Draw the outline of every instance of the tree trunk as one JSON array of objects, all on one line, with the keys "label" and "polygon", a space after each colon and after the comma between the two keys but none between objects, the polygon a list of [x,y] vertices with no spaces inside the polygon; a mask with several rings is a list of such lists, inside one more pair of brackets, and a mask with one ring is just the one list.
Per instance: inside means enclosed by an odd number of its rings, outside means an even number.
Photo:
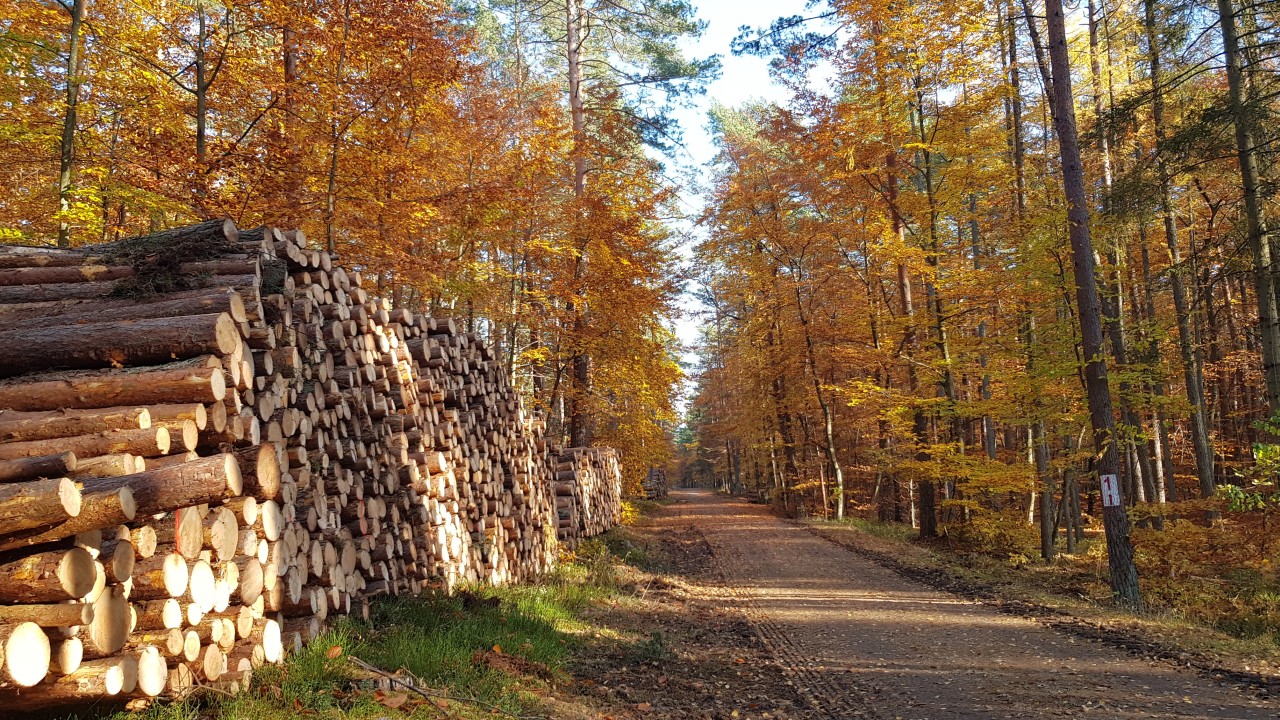
[{"label": "tree trunk", "polygon": [[1170,261],[1170,281],[1177,319],[1179,346],[1184,367],[1187,401],[1190,406],[1189,425],[1202,497],[1209,498],[1215,493],[1214,456],[1207,422],[1202,365],[1191,327],[1191,311],[1185,285],[1186,269],[1182,266],[1175,218],[1172,205],[1170,172],[1163,156],[1166,139],[1163,120],[1164,100],[1159,34],[1156,27],[1156,13],[1155,0],[1144,0],[1145,21],[1152,94],[1152,121],[1155,133],[1155,156],[1160,185],[1160,204]]},{"label": "tree trunk", "polygon": [[80,87],[80,71],[82,49],[81,32],[84,16],[84,0],[72,0],[69,7],[64,4],[70,15],[66,72],[66,98],[60,147],[60,161],[58,187],[59,191],[59,226],[57,242],[59,247],[69,247],[71,226],[68,218],[73,187],[73,168],[75,156],[75,136],[77,128],[77,110]]},{"label": "tree trunk", "polygon": [[1104,504],[1103,516],[1108,548],[1112,590],[1117,599],[1135,609],[1142,606],[1129,531],[1129,521],[1118,482],[1119,462],[1116,445],[1118,440],[1112,408],[1103,347],[1103,334],[1086,195],[1076,124],[1064,14],[1061,0],[1047,0],[1049,52],[1053,79],[1054,122],[1060,145],[1064,191],[1067,202],[1077,302],[1085,362],[1085,370],[1091,421],[1097,455],[1096,466],[1101,483],[1110,485]]},{"label": "tree trunk", "polygon": [[97,408],[114,406],[196,402],[208,403],[221,402],[226,394],[225,374],[219,362],[217,367],[209,367],[209,361],[218,362],[213,358],[202,358],[168,365],[115,371],[35,375],[15,378],[7,382],[0,381],[0,408],[27,411],[53,410],[60,408]]},{"label": "tree trunk", "polygon": [[1245,210],[1246,231],[1254,262],[1254,281],[1257,304],[1262,360],[1269,414],[1280,412],[1280,311],[1273,288],[1273,252],[1267,233],[1265,217],[1259,193],[1259,165],[1256,141],[1257,124],[1249,105],[1240,55],[1240,48],[1232,0],[1217,0],[1228,83],[1230,112],[1234,122],[1237,153],[1240,169]]}]

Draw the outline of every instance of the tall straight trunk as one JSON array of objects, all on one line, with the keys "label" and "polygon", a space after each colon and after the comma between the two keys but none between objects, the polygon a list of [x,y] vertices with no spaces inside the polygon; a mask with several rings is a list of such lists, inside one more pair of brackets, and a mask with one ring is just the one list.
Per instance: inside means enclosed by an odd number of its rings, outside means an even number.
[{"label": "tall straight trunk", "polygon": [[[198,171],[203,174],[207,157],[206,137],[207,133],[207,92],[209,85],[206,49],[205,44],[208,38],[207,20],[202,3],[197,3],[198,21],[198,32],[196,45],[194,49],[195,92],[196,108],[195,112],[196,130],[196,156]],[[203,192],[203,180],[198,183],[198,189]]]},{"label": "tall straight trunk", "polygon": [[1248,104],[1234,9],[1231,0],[1217,0],[1228,83],[1230,112],[1234,122],[1237,154],[1240,168],[1248,241],[1253,255],[1255,293],[1257,302],[1262,361],[1269,412],[1273,415],[1280,411],[1280,310],[1273,287],[1272,247],[1268,236],[1259,190],[1259,163],[1256,142],[1256,121]]},{"label": "tall straight trunk", "polygon": [[[1042,403],[1037,395],[1034,402],[1038,416],[1032,418],[1029,428],[1029,436],[1031,457],[1039,484],[1041,555],[1046,562],[1053,562],[1056,552],[1054,534],[1057,523],[1054,496],[1056,478],[1050,469],[1050,454],[1045,432],[1045,422],[1039,414]],[[1028,311],[1024,334],[1027,354],[1026,361],[1027,375],[1034,377],[1035,367],[1034,360],[1038,343],[1034,315]]]},{"label": "tall straight trunk", "polygon": [[[839,521],[844,519],[845,491],[843,471],[835,450],[833,410],[828,399],[823,391],[816,361],[816,353],[808,315],[805,311],[798,281],[800,273],[796,272],[797,281],[794,287],[798,315],[804,334],[806,349],[806,359],[816,398],[823,414],[825,447],[824,451],[834,485],[837,503],[836,517]],[[824,490],[824,514],[825,510],[825,488]]]},{"label": "tall straight trunk", "polygon": [[330,117],[330,142],[324,217],[326,237],[326,246],[329,252],[336,252],[336,214],[337,180],[339,165],[339,152],[343,134],[338,118],[338,95],[342,92],[351,22],[351,0],[344,0],[344,10],[342,32],[342,39],[335,68],[334,85],[335,98],[331,106]]},{"label": "tall straight trunk", "polygon": [[[1119,391],[1122,419],[1125,426],[1124,437],[1130,468],[1128,480],[1133,496],[1140,500],[1154,499],[1154,475],[1149,449],[1142,435],[1143,425],[1141,415],[1132,408],[1135,387],[1122,374]],[[1104,101],[1099,45],[1099,25],[1094,1],[1087,2],[1087,17],[1089,36],[1090,77],[1095,117],[1098,128],[1096,135],[1096,148],[1102,163],[1102,211],[1108,214],[1113,182],[1113,166],[1111,150],[1110,127],[1103,125],[1107,105]],[[1125,255],[1117,241],[1106,242],[1110,279],[1107,283],[1107,295],[1102,308],[1106,317],[1108,332],[1114,358],[1119,369],[1126,370],[1129,364],[1127,340],[1124,324],[1123,291],[1121,280],[1122,267]]]},{"label": "tall straight trunk", "polygon": [[[586,193],[587,160],[586,154],[585,105],[582,84],[583,75],[582,44],[582,8],[579,0],[565,0],[566,24],[566,49],[569,101],[573,143],[572,154],[574,185],[576,220],[580,220]],[[588,414],[588,397],[590,393],[590,357],[582,345],[586,329],[585,310],[579,297],[566,303],[571,315],[574,340],[570,362],[572,392],[570,396],[569,433],[571,446],[582,447],[590,444],[592,434]],[[586,273],[588,237],[576,239],[576,254],[573,273],[576,292],[586,290],[580,285]]]},{"label": "tall straight trunk", "polygon": [[[1157,467],[1160,471],[1161,502],[1174,502],[1178,500],[1169,434],[1169,426],[1161,400],[1166,394],[1166,386],[1163,378],[1156,374],[1149,380],[1150,392],[1156,399],[1153,413],[1155,432],[1154,438]],[[1141,245],[1144,317],[1147,323],[1154,325],[1157,320],[1150,260],[1149,241],[1145,218],[1139,221],[1139,241]],[[1158,337],[1152,332],[1148,332],[1144,359],[1151,367],[1159,367],[1161,356]]]},{"label": "tall straight trunk", "polygon": [[66,68],[66,96],[62,132],[60,144],[59,191],[59,225],[57,243],[59,247],[69,247],[71,226],[68,218],[73,187],[73,167],[75,156],[75,137],[77,126],[77,113],[80,84],[80,70],[82,50],[82,28],[84,16],[84,0],[73,0],[68,10],[70,17],[68,40],[68,56]]},{"label": "tall straight trunk", "polygon": [[301,221],[303,198],[303,176],[300,151],[301,141],[298,130],[298,103],[299,89],[298,56],[298,39],[296,30],[289,26],[281,27],[284,107],[282,155],[284,183],[284,205],[281,223],[291,227],[297,227]]},{"label": "tall straight trunk", "polygon": [[1118,440],[1112,408],[1103,344],[1103,331],[1085,185],[1078,137],[1062,0],[1046,0],[1047,30],[1053,82],[1054,121],[1060,145],[1061,169],[1067,212],[1081,334],[1084,353],[1088,401],[1097,457],[1095,463],[1101,486],[1109,490],[1104,501],[1103,516],[1108,551],[1112,590],[1117,599],[1134,609],[1142,607],[1138,579],[1129,535],[1130,523],[1117,479],[1120,465],[1116,444]]},{"label": "tall straight trunk", "polygon": [[1164,157],[1166,138],[1163,118],[1164,106],[1160,43],[1157,29],[1155,0],[1144,0],[1146,34],[1152,93],[1152,121],[1155,133],[1155,157],[1160,186],[1160,205],[1170,261],[1170,280],[1178,326],[1179,347],[1183,361],[1187,400],[1190,407],[1188,419],[1202,498],[1215,494],[1214,455],[1208,429],[1201,358],[1193,336],[1191,324],[1191,310],[1185,285],[1186,271],[1181,260],[1175,214],[1172,205],[1170,172]]},{"label": "tall straight trunk", "polygon": [[[902,348],[907,359],[906,366],[909,393],[914,399],[919,397],[919,379],[914,357],[918,350],[918,341],[912,283],[908,266],[900,261],[897,265],[897,276],[900,306],[905,325]],[[921,537],[935,537],[937,532],[933,483],[926,481],[922,484],[919,521],[917,517],[913,479],[908,479],[908,499],[913,527],[919,527]],[[900,246],[905,246],[906,227],[898,203],[898,162],[896,148],[891,148],[886,155],[886,198],[894,230]],[[890,128],[887,124],[889,110],[883,103],[889,92],[880,70],[890,64],[882,55],[883,49],[879,39],[880,29],[877,23],[872,30],[877,72],[876,83],[881,103],[880,112],[886,123],[886,137],[890,136]],[[912,433],[917,448],[916,460],[927,461],[930,457],[928,450],[928,419],[922,407],[917,407],[913,412]],[[899,489],[895,481],[895,495],[900,496]]]},{"label": "tall straight trunk", "polygon": [[[918,75],[914,78],[916,89],[916,114],[918,138],[923,149],[920,151],[921,169],[920,176],[929,206],[928,223],[928,251],[926,259],[931,269],[934,280],[925,280],[927,311],[932,315],[935,347],[942,365],[942,373],[938,383],[938,389],[947,402],[948,412],[955,408],[957,397],[951,363],[949,341],[944,319],[943,304],[936,280],[940,279],[942,271],[940,263],[941,253],[937,227],[939,215],[933,173],[933,157],[929,149],[929,140],[926,130],[924,114],[924,96],[920,86],[920,79]],[[922,536],[936,535],[937,489],[933,480],[921,479],[921,516],[930,518],[926,534],[926,521],[922,520]],[[959,419],[954,416],[948,428],[950,441],[957,442],[961,436],[958,426]]]}]

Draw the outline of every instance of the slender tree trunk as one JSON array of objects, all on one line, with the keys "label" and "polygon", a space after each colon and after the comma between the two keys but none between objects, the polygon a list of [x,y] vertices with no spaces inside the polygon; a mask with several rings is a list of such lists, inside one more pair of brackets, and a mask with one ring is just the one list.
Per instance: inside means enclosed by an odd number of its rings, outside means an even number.
[{"label": "slender tree trunk", "polygon": [[[816,362],[816,353],[809,321],[809,314],[805,312],[798,282],[799,274],[797,270],[797,281],[794,287],[798,316],[804,333],[807,353],[806,357],[815,395],[823,415],[825,444],[824,451],[834,485],[837,502],[836,516],[837,520],[843,520],[845,500],[844,494],[845,488],[843,471],[835,450],[833,410],[823,390]],[[824,488],[824,512],[826,494]]]},{"label": "slender tree trunk", "polygon": [[1237,151],[1242,183],[1247,237],[1253,255],[1255,292],[1257,301],[1262,360],[1269,411],[1272,415],[1280,411],[1280,311],[1273,288],[1273,255],[1259,193],[1259,164],[1256,143],[1256,123],[1249,105],[1242,66],[1235,14],[1231,0],[1218,0],[1218,11],[1227,73],[1230,111],[1234,122]]},{"label": "slender tree trunk", "polygon": [[1186,272],[1181,259],[1174,211],[1172,206],[1170,173],[1164,155],[1166,139],[1163,116],[1164,102],[1160,41],[1156,25],[1156,11],[1155,0],[1144,0],[1145,20],[1152,93],[1152,121],[1155,133],[1155,156],[1160,186],[1160,205],[1170,261],[1170,280],[1178,326],[1179,347],[1183,361],[1187,400],[1190,407],[1188,420],[1196,463],[1196,469],[1202,497],[1210,497],[1215,493],[1214,458],[1207,422],[1202,365],[1191,327],[1191,310],[1185,285]]},{"label": "slender tree trunk", "polygon": [[301,139],[298,132],[298,101],[299,89],[297,32],[288,25],[281,27],[284,104],[282,155],[284,182],[284,206],[281,222],[289,227],[296,227],[301,223],[303,198],[303,174],[301,166]]},{"label": "slender tree trunk", "polygon": [[75,139],[77,127],[77,113],[80,85],[80,72],[82,61],[82,29],[84,14],[84,0],[72,0],[69,10],[70,20],[68,39],[68,56],[66,68],[66,96],[60,148],[59,189],[59,225],[57,243],[59,247],[69,247],[71,228],[69,216],[73,186],[73,168],[75,157]]},{"label": "slender tree trunk", "polygon": [[1103,517],[1108,549],[1112,590],[1117,599],[1133,608],[1141,608],[1138,578],[1129,536],[1129,520],[1118,481],[1119,459],[1116,444],[1118,440],[1112,408],[1103,345],[1103,331],[1089,223],[1089,214],[1077,131],[1063,6],[1061,0],[1046,0],[1050,63],[1052,68],[1054,119],[1060,146],[1064,192],[1066,198],[1077,302],[1085,360],[1085,370],[1091,421],[1097,454],[1096,467],[1104,493]]},{"label": "slender tree trunk", "polygon": [[339,165],[339,152],[343,134],[338,117],[338,97],[342,94],[345,81],[345,70],[351,19],[351,0],[344,0],[343,9],[342,41],[340,46],[334,74],[334,97],[330,111],[330,142],[324,216],[327,250],[332,253],[336,251],[336,214],[337,180]]},{"label": "slender tree trunk", "polygon": [[[572,159],[573,167],[576,219],[580,221],[586,194],[587,161],[586,153],[585,106],[582,86],[583,64],[581,53],[583,37],[583,11],[579,0],[566,0],[566,54],[568,70],[568,86],[573,145]],[[570,362],[571,368],[572,390],[570,397],[569,424],[570,445],[582,448],[590,444],[592,435],[589,415],[590,375],[590,357],[583,345],[586,329],[585,312],[580,295],[566,304],[572,317],[574,340]],[[576,255],[574,262],[575,291],[580,294],[586,289],[581,285],[586,273],[588,238],[584,236],[576,240]]]}]

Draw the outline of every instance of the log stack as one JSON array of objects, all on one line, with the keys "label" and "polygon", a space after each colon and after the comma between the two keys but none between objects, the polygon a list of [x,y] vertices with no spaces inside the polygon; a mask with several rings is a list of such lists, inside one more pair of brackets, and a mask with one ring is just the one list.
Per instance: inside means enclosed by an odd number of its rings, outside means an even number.
[{"label": "log stack", "polygon": [[572,547],[582,538],[601,534],[616,525],[621,515],[621,471],[617,452],[611,448],[594,447],[565,449],[559,456],[556,466],[555,485],[557,520],[557,539]]},{"label": "log stack", "polygon": [[[617,520],[621,482],[616,453],[603,448],[561,450],[545,437],[544,421],[526,411],[489,348],[451,319],[422,316],[369,294],[360,273],[343,269],[330,254],[309,248],[302,233],[265,228],[242,231],[229,221],[220,220],[75,251],[0,246],[0,447],[0,708],[34,708],[182,692],[196,683],[236,690],[263,663],[274,662],[318,633],[329,614],[365,610],[372,596],[531,579],[552,567],[560,543],[605,531]],[[572,498],[572,526],[563,524],[562,498]]]},{"label": "log stack", "polygon": [[647,500],[661,500],[667,498],[669,491],[669,486],[666,474],[665,469],[661,468],[650,468],[645,479],[642,483],[642,489]]}]

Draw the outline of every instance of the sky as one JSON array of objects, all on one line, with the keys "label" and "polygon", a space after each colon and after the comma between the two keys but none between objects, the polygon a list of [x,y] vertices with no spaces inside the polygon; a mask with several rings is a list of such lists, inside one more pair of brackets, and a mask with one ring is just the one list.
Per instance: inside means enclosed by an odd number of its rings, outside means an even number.
[{"label": "sky", "polygon": [[[685,150],[677,155],[680,163],[703,169],[714,158],[716,149],[708,129],[708,112],[714,102],[729,106],[738,106],[753,100],[783,102],[788,98],[785,90],[770,79],[767,58],[735,56],[730,51],[731,40],[739,33],[740,26],[764,27],[780,17],[806,14],[805,0],[772,0],[766,3],[755,0],[692,0],[699,18],[708,22],[708,27],[700,39],[686,44],[687,56],[700,58],[715,54],[721,57],[722,69],[720,77],[709,85],[707,92],[692,107],[680,109],[675,115],[682,127]],[[691,364],[697,360],[693,351],[699,340],[697,312],[701,307],[687,290],[680,303],[685,315],[674,322],[677,336],[686,349],[685,362]],[[706,203],[706,199],[690,186],[682,191],[682,210],[692,218],[685,227],[693,237],[683,250],[687,258],[701,231],[690,224]],[[707,177],[704,173],[700,180],[705,186]]]}]

